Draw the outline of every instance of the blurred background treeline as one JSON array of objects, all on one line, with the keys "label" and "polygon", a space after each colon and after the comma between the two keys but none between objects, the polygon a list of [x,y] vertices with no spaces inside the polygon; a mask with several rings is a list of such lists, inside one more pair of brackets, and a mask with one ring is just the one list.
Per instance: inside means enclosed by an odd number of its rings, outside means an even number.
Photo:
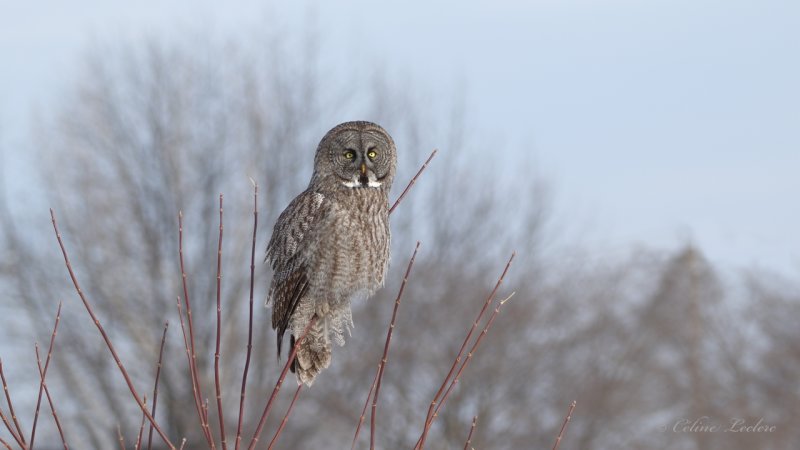
[{"label": "blurred background treeline", "polygon": [[[89,46],[74,80],[66,84],[56,105],[36,121],[29,140],[36,159],[38,201],[7,194],[0,196],[0,350],[20,417],[31,416],[37,386],[32,340],[47,341],[58,300],[65,304],[48,381],[70,442],[77,448],[113,448],[118,424],[126,436],[135,436],[141,416],[103,343],[70,286],[45,209],[20,208],[21,201],[54,207],[78,276],[141,392],[151,387],[163,323],[170,321],[157,415],[171,436],[188,437],[190,449],[204,445],[194,412],[175,306],[181,280],[177,257],[177,211],[183,211],[189,281],[205,391],[213,385],[213,347],[218,193],[225,195],[225,236],[223,268],[223,386],[229,437],[235,423],[245,346],[252,214],[252,179],[260,183],[258,260],[278,213],[308,182],[315,147],[324,132],[340,121],[363,118],[382,124],[397,141],[400,165],[394,198],[434,147],[440,152],[392,218],[392,263],[387,287],[373,299],[355,306],[353,337],[336,354],[332,367],[303,395],[281,440],[280,448],[342,448],[348,445],[380,354],[395,295],[415,241],[423,242],[400,312],[382,391],[378,438],[381,449],[411,448],[419,435],[427,407],[476,312],[512,251],[519,254],[502,289],[517,292],[497,321],[428,439],[430,449],[462,446],[473,414],[480,416],[472,446],[497,449],[550,448],[572,399],[579,403],[561,448],[713,449],[796,448],[800,443],[800,326],[800,280],[764,269],[717,268],[691,240],[670,249],[637,246],[606,253],[581,246],[580,230],[556,212],[557,186],[520,147],[485,136],[465,106],[464,91],[428,92],[424,83],[374,66],[361,71],[319,52],[321,37],[312,32],[293,34],[254,32],[245,38],[209,37],[200,32],[182,39],[154,38]],[[259,263],[256,272],[256,342],[247,403],[250,431],[279,370],[268,312],[262,306],[270,270]],[[770,433],[680,432],[675,424],[701,419],[727,427],[733,418],[776,426]],[[46,414],[40,425],[40,448],[56,448],[59,440]]]}]

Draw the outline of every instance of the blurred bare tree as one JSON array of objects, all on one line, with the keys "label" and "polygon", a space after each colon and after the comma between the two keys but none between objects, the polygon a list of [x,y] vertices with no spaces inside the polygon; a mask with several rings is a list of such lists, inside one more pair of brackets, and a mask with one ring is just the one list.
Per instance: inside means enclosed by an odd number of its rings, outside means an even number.
[{"label": "blurred bare tree", "polygon": [[[324,45],[312,32],[299,37],[266,27],[243,42],[202,37],[176,42],[152,41],[94,48],[54,114],[37,127],[34,138],[44,190],[57,213],[78,275],[142,393],[150,390],[163,321],[171,320],[158,415],[171,435],[189,438],[189,449],[205,445],[196,418],[175,307],[180,290],[176,214],[183,210],[186,259],[205,395],[211,397],[212,377],[218,193],[225,193],[225,243],[223,267],[223,389],[229,439],[235,424],[245,341],[252,203],[250,177],[260,184],[259,258],[277,213],[305,186],[317,141],[333,124],[361,118],[380,123],[394,135],[399,151],[398,185],[409,179],[434,146],[440,154],[393,217],[393,254],[388,285],[374,299],[356,306],[354,337],[337,354],[334,365],[303,395],[280,444],[285,448],[341,447],[349,443],[378,360],[402,270],[416,240],[424,242],[399,317],[382,390],[378,440],[381,448],[411,448],[421,432],[427,406],[447,371],[468,327],[512,249],[520,254],[507,282],[517,295],[495,325],[430,435],[428,448],[448,448],[463,442],[473,414],[480,417],[473,441],[475,448],[550,448],[571,399],[579,403],[563,448],[756,448],[793,448],[800,438],[791,423],[798,415],[800,393],[792,387],[800,368],[797,287],[749,275],[744,288],[719,276],[699,250],[690,246],[670,255],[645,250],[617,261],[599,256],[567,259],[546,247],[552,218],[547,185],[521,151],[505,150],[474,132],[459,92],[433,95],[384,71],[356,75],[324,60]],[[68,438],[77,447],[112,448],[119,423],[127,436],[135,435],[140,416],[99,336],[74,298],[44,210],[24,217],[0,208],[0,276],[5,295],[2,338],[27,350],[32,335],[42,340],[49,334],[56,303],[65,300],[50,385],[61,402]],[[270,275],[266,266],[257,266],[256,351],[251,368],[248,411],[252,421],[279,372],[267,311],[261,306]],[[772,434],[680,433],[672,430],[677,421],[707,416],[725,423],[734,416],[778,425]],[[29,365],[20,364],[15,376],[32,378]]]}]

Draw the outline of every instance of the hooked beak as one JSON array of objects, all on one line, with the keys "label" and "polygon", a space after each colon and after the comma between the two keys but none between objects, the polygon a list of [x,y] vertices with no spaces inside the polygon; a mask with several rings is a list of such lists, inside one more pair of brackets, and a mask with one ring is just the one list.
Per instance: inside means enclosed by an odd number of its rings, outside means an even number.
[{"label": "hooked beak", "polygon": [[366,175],[367,167],[366,168],[366,163],[362,162],[362,163],[360,167],[360,172],[362,176]]}]

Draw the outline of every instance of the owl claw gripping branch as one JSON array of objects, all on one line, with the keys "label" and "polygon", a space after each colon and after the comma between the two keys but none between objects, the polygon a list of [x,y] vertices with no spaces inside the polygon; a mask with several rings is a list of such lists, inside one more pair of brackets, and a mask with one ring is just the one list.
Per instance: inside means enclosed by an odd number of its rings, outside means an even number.
[{"label": "owl claw gripping branch", "polygon": [[267,259],[274,271],[267,302],[272,306],[272,327],[277,330],[277,348],[280,357],[283,336],[288,328],[290,335],[290,344],[294,345],[312,318],[316,318],[306,337],[300,344],[292,369],[297,375],[299,382],[310,386],[318,374],[331,363],[332,342],[342,345],[353,324],[350,303],[353,299],[369,297],[383,285],[389,259],[390,236],[388,196],[396,171],[396,149],[393,140],[383,128],[369,121],[344,122],[330,130],[322,139],[316,151],[313,174],[308,188],[297,196],[279,216],[267,248]]}]

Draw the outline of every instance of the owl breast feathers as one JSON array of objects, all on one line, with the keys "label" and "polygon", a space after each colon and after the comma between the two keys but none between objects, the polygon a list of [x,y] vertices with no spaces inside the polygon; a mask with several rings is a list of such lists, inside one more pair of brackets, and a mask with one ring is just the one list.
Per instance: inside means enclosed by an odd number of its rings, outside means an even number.
[{"label": "owl breast feathers", "polygon": [[272,307],[272,327],[277,330],[277,344],[279,357],[285,330],[290,330],[290,345],[294,345],[313,318],[314,323],[299,347],[291,369],[297,373],[298,381],[310,386],[321,370],[328,367],[331,361],[332,341],[342,346],[353,324],[350,303],[355,298],[367,298],[383,285],[389,259],[390,233],[388,218],[388,195],[396,170],[396,150],[392,138],[378,125],[367,122],[348,122],[336,126],[323,137],[316,151],[313,174],[308,188],[297,196],[279,216],[267,248],[267,258],[274,272],[267,301]]}]

